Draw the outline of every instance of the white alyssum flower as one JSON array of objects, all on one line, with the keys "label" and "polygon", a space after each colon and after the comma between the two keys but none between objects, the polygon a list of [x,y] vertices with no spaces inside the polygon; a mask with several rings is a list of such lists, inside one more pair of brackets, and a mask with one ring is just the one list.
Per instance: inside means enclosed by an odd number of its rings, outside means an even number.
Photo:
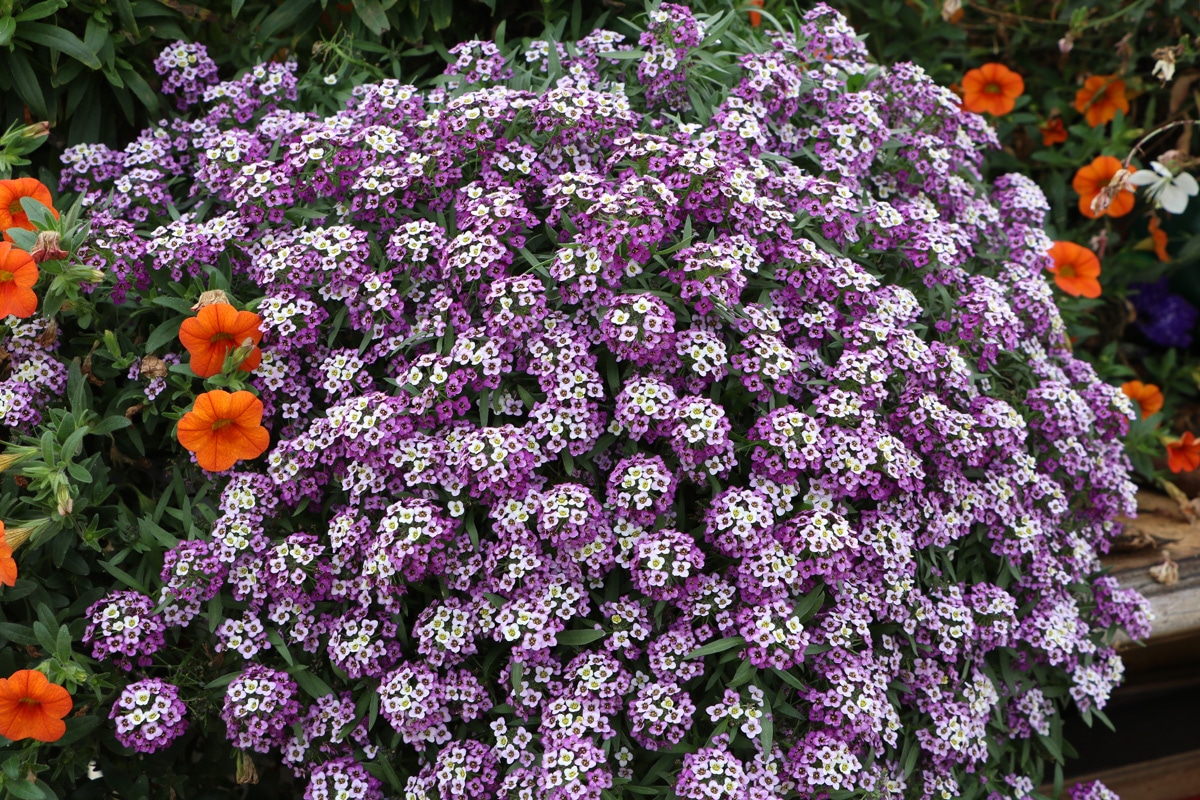
[{"label": "white alyssum flower", "polygon": [[1147,187],[1146,192],[1148,198],[1164,209],[1173,214],[1181,214],[1186,208],[1190,197],[1200,194],[1200,187],[1194,177],[1184,171],[1175,176],[1167,167],[1156,161],[1151,163],[1152,170],[1141,169],[1133,173],[1128,181],[1134,185]]}]

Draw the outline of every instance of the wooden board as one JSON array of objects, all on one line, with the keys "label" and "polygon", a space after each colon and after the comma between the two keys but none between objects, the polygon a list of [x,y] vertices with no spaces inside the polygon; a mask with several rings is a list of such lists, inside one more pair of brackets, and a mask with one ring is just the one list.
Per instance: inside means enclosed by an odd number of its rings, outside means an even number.
[{"label": "wooden board", "polygon": [[[1077,778],[1067,782],[1066,787],[1099,779],[1123,800],[1188,800],[1200,794],[1200,750],[1118,768]],[[1053,795],[1051,787],[1043,787],[1042,793],[1049,797]]]},{"label": "wooden board", "polygon": [[[1131,550],[1115,550],[1103,559],[1123,586],[1137,589],[1151,601],[1156,615],[1150,641],[1155,642],[1200,633],[1200,526],[1190,523],[1177,502],[1164,495],[1143,491],[1138,494],[1138,518],[1121,520],[1127,537],[1134,536],[1153,545]],[[1170,587],[1151,577],[1150,569],[1163,561],[1165,551],[1179,566],[1179,581]]]}]

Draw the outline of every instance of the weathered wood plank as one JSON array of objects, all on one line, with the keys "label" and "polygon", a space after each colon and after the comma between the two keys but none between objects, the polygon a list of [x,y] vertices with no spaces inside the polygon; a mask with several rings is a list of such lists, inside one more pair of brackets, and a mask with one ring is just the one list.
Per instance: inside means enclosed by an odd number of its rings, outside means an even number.
[{"label": "weathered wood plank", "polygon": [[[1100,780],[1123,800],[1187,800],[1200,796],[1200,751],[1190,752],[1117,768],[1073,779],[1067,783],[1067,787],[1096,780]],[[1043,787],[1044,795],[1048,787]],[[1052,791],[1046,796],[1052,796]]]},{"label": "weathered wood plank", "polygon": [[[1122,520],[1126,534],[1152,544],[1138,549],[1114,552],[1102,559],[1123,586],[1137,589],[1150,600],[1156,615],[1150,640],[1155,642],[1200,632],[1200,525],[1192,525],[1175,501],[1164,495],[1144,491],[1138,493],[1138,518],[1131,520]],[[1151,577],[1150,568],[1162,563],[1165,552],[1179,565],[1178,582],[1169,587]]]}]

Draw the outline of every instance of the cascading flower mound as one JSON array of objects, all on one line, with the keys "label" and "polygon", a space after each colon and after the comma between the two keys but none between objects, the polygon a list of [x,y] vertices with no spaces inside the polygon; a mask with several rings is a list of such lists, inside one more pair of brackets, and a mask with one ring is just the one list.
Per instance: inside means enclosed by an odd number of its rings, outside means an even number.
[{"label": "cascading flower mound", "polygon": [[[842,18],[823,5],[808,13],[798,35],[740,40],[731,17],[705,18],[664,3],[631,54],[611,31],[594,34],[547,60],[545,46],[510,59],[485,42],[458,47],[450,81],[427,93],[392,80],[356,87],[342,110],[324,118],[293,102],[295,79],[279,66],[204,91],[193,120],[141,137],[162,167],[122,176],[127,192],[107,194],[123,154],[74,151],[67,179],[88,196],[96,230],[145,230],[91,251],[134,304],[156,271],[184,280],[225,269],[229,287],[261,316],[261,362],[243,384],[260,396],[271,449],[222,477],[218,515],[165,559],[160,619],[170,643],[149,667],[174,683],[170,660],[217,643],[224,667],[179,691],[188,708],[222,708],[232,747],[275,753],[313,782],[306,796],[440,798],[943,798],[1027,798],[1058,751],[1064,708],[1099,713],[1122,671],[1111,641],[1119,628],[1146,635],[1148,605],[1099,574],[1116,516],[1135,508],[1120,438],[1133,414],[1128,398],[1071,355],[1047,282],[1046,199],[1020,175],[987,186],[977,168],[993,131],[913,65],[875,68]],[[110,629],[135,592],[95,605],[94,646],[127,667],[134,655]],[[168,191],[184,213],[166,221]]]}]

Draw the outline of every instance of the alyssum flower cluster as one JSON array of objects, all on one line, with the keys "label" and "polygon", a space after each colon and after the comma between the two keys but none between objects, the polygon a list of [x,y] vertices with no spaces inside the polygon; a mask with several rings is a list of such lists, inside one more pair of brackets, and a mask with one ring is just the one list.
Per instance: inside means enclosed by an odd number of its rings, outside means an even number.
[{"label": "alyssum flower cluster", "polygon": [[[261,317],[253,364],[224,368],[261,400],[270,449],[222,474],[217,522],[167,554],[158,597],[123,591],[96,604],[88,637],[131,681],[112,711],[121,741],[143,752],[161,748],[184,730],[192,697],[217,694],[231,747],[277,755],[311,781],[306,798],[584,798],[676,795],[682,798],[1028,798],[1069,704],[1096,712],[1122,675],[1111,637],[1148,632],[1146,603],[1098,573],[1117,515],[1134,509],[1120,438],[1132,414],[1127,398],[1071,356],[1047,283],[1046,198],[1020,175],[986,186],[976,169],[993,131],[911,64],[877,69],[839,15],[819,5],[796,37],[771,34],[729,57],[730,23],[663,3],[631,55],[611,31],[526,59],[478,41],[457,47],[449,81],[430,93],[391,80],[355,87],[343,110],[325,118],[297,107],[297,81],[288,65],[270,64],[236,81],[218,84],[202,50],[178,46],[160,65],[192,114],[148,132],[122,153],[95,146],[72,149],[64,179],[87,196],[97,232],[90,259],[116,276],[125,303],[143,303],[155,270],[183,280],[228,267],[233,292]],[[172,654],[216,644],[229,680],[175,687]],[[211,470],[251,456],[263,441],[208,462]],[[204,361],[211,375],[237,341]],[[170,196],[185,213],[166,218]]]}]

